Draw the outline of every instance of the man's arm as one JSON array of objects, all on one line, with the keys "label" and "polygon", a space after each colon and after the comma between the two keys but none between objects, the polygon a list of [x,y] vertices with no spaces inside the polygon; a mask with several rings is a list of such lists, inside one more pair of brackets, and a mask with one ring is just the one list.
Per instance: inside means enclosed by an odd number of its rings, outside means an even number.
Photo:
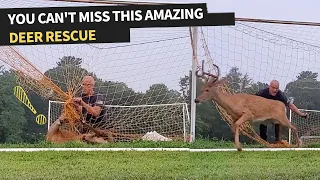
[{"label": "man's arm", "polygon": [[286,106],[290,107],[291,101],[287,100],[289,99],[284,95],[284,93],[280,91],[280,93],[279,97],[278,97],[280,101],[284,103]]},{"label": "man's arm", "polygon": [[300,111],[299,110],[294,104],[290,102],[289,104],[289,108],[300,116],[303,117],[307,117],[307,114],[305,113],[303,113]]},{"label": "man's arm", "polygon": [[81,114],[82,114],[82,110],[83,106],[79,105],[81,104],[75,103],[74,102],[74,106],[77,112]]},{"label": "man's arm", "polygon": [[299,110],[293,103],[293,100],[289,100],[281,91],[281,101],[285,103],[286,105],[287,106],[294,112],[300,116],[303,117],[307,117],[307,114],[305,113],[303,113],[300,111]]},{"label": "man's arm", "polygon": [[92,107],[92,106],[89,105],[82,100],[82,98],[74,98],[74,101],[77,103],[79,103],[79,107],[77,108],[82,109],[82,107],[85,108],[86,112],[87,110],[87,113],[91,114],[96,117],[99,116],[99,115],[101,111],[101,107],[96,105]]},{"label": "man's arm", "polygon": [[93,106],[93,107],[82,101],[81,105],[85,108],[88,113],[91,114],[96,117],[99,116],[99,115],[101,111],[101,107],[97,106]]}]

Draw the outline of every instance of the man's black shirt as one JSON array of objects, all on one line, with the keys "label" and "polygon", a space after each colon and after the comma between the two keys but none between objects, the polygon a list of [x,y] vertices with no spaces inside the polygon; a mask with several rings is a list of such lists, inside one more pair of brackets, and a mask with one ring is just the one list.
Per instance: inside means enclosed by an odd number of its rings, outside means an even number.
[{"label": "man's black shirt", "polygon": [[101,111],[98,117],[94,117],[92,114],[88,114],[85,108],[83,106],[82,110],[82,114],[86,117],[86,122],[91,123],[98,123],[102,121],[106,113],[106,109],[104,105],[104,101],[103,96],[98,94],[95,94],[91,96],[82,95],[82,100],[90,106],[95,107],[93,106],[97,106],[101,107]]},{"label": "man's black shirt", "polygon": [[280,89],[275,96],[270,95],[269,90],[269,88],[264,88],[266,89],[263,89],[256,93],[256,95],[269,99],[276,100],[278,100],[282,102],[287,106],[289,106],[289,102],[288,99]]}]

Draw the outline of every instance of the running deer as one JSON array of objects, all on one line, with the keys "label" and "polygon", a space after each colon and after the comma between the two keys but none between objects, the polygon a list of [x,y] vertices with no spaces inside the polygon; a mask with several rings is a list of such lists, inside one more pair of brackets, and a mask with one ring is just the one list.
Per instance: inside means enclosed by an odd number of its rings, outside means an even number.
[{"label": "running deer", "polygon": [[241,145],[239,141],[239,129],[241,125],[245,122],[250,121],[260,121],[273,120],[291,129],[295,135],[297,147],[300,147],[300,142],[298,136],[297,128],[291,124],[287,117],[286,112],[286,107],[282,102],[274,100],[267,99],[259,96],[242,93],[236,94],[227,94],[222,92],[220,88],[227,81],[226,77],[219,80],[219,68],[215,65],[218,70],[218,75],[214,75],[207,72],[198,73],[199,71],[196,72],[196,76],[204,79],[205,84],[201,87],[200,94],[195,100],[195,103],[200,103],[207,100],[213,100],[219,105],[226,110],[229,115],[235,120],[232,126],[232,130],[234,134],[234,142],[236,147],[238,151],[242,151]]}]

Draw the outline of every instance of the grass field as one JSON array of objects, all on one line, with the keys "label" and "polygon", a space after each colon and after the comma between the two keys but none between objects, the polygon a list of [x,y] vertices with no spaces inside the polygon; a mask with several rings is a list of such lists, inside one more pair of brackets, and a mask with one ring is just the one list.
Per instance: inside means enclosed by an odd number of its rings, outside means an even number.
[{"label": "grass field", "polygon": [[[0,148],[55,148],[84,148],[89,147],[89,148],[93,147],[110,148],[160,148],[158,147],[165,148],[234,148],[234,146],[233,142],[219,141],[214,141],[203,139],[205,140],[198,140],[193,143],[187,143],[174,141],[172,142],[158,142],[138,141],[118,143],[97,144],[91,145],[93,144],[71,142],[63,144],[54,144],[45,142],[41,142],[34,144],[23,143],[15,144],[0,144]],[[244,147],[261,147],[263,146],[255,145],[244,145]]]},{"label": "grass field", "polygon": [[107,179],[319,179],[320,159],[320,151],[313,152],[305,151],[295,152],[221,152],[199,153],[177,152],[31,152],[27,153],[23,152],[12,152],[0,153],[1,162],[0,167],[1,170],[0,175],[1,179]]},{"label": "grass field", "polygon": [[[0,144],[0,148],[93,148],[91,147],[98,148],[136,148],[191,148],[195,149],[222,148],[235,148],[234,143],[229,141],[214,141],[207,139],[197,139],[194,143],[174,142],[154,142],[140,141],[130,142],[118,143],[96,144],[93,145],[85,143],[74,143],[74,142],[62,144],[53,144],[45,142],[41,142],[34,144],[21,143],[15,144]],[[263,145],[253,144],[248,144],[242,143],[242,148],[263,148]],[[320,144],[310,144],[304,147],[320,148]]]},{"label": "grass field", "polygon": [[[45,152],[1,152],[0,155],[1,162],[0,167],[0,175],[1,179],[106,179],[320,179],[320,151],[294,151],[272,152],[168,152],[164,151],[134,152],[113,152],[109,151],[89,152],[67,152],[47,151]],[[234,148],[233,142],[216,142],[204,140],[199,140],[193,144],[181,143],[177,142],[173,143],[164,142],[160,143],[140,142],[113,144],[95,145],[91,145],[79,143],[72,143],[57,145],[47,143],[31,144],[2,144],[0,148],[38,147],[139,147],[170,147],[203,148]],[[242,147],[259,147],[261,146],[245,145]]]}]

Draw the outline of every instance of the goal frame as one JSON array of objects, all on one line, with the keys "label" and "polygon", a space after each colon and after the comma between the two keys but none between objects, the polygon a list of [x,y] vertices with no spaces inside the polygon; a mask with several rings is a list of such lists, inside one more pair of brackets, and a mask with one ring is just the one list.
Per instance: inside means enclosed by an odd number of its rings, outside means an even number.
[{"label": "goal frame", "polygon": [[[190,141],[187,136],[191,134],[187,134],[187,129],[186,124],[188,121],[191,127],[190,112],[189,114],[188,104],[186,103],[173,103],[169,104],[163,104],[145,105],[137,105],[131,106],[113,105],[103,105],[106,107],[127,107],[131,108],[136,107],[143,107],[168,106],[180,105],[182,106],[183,118],[183,132],[184,142],[186,142]],[[51,119],[51,111],[52,107],[51,104],[53,103],[62,104],[66,102],[48,100],[48,110],[47,114],[48,118],[47,123],[47,130],[49,130],[52,123],[50,122],[54,122]]]},{"label": "goal frame", "polygon": [[[292,144],[291,137],[292,139],[292,132],[291,128],[289,128],[288,135],[288,143],[291,144]],[[299,111],[310,112],[319,112],[320,114],[320,110],[316,110],[312,109],[313,110],[305,109],[298,109]],[[320,136],[302,136],[298,138],[301,138],[299,139],[310,138],[319,138],[320,140]],[[289,113],[289,121],[292,122],[292,111],[290,108]]]}]

